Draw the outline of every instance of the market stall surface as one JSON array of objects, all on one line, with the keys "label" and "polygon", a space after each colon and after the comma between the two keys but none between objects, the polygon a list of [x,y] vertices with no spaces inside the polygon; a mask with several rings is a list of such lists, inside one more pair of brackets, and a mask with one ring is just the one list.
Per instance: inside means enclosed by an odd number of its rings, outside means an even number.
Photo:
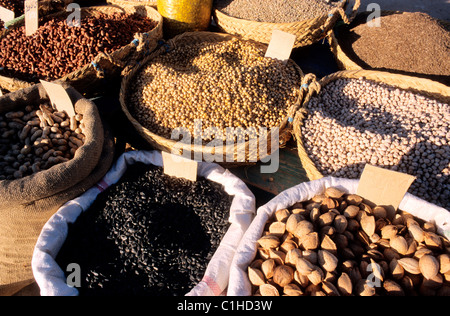
[{"label": "market stall surface", "polygon": [[[287,144],[277,152],[270,163],[278,164],[278,170],[274,173],[261,173],[261,163],[232,168],[229,171],[244,180],[257,197],[258,205],[262,205],[283,191],[303,182],[309,181],[298,155],[296,141],[292,138]],[[111,125],[113,129],[121,129],[116,131],[116,135],[120,135],[118,139],[125,147],[126,140],[133,139],[133,147],[139,149],[151,149],[140,137],[119,111],[120,105],[118,100],[118,93],[120,89],[120,82],[105,82],[106,91],[116,91],[117,95],[111,94],[100,97],[95,101]],[[300,67],[305,74],[312,73],[319,79],[340,70],[326,40],[323,40],[307,47],[299,48],[293,50],[291,57]],[[377,2],[382,10],[397,10],[415,12],[424,12],[436,18],[450,21],[450,0],[444,0],[394,0],[382,0]],[[360,10],[365,12],[372,1],[362,0]],[[111,85],[117,85],[117,89],[111,89]],[[211,31],[218,31],[212,27]]]}]

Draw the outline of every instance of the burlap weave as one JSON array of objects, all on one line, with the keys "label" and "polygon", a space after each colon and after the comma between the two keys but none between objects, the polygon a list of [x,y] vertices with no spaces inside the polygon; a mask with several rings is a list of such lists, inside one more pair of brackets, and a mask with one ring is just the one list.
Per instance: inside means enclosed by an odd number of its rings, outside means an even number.
[{"label": "burlap weave", "polygon": [[[35,244],[43,226],[54,213],[66,202],[80,195],[99,181],[109,169],[112,163],[114,154],[114,142],[112,137],[104,128],[96,105],[83,97],[71,87],[65,88],[71,97],[77,113],[83,114],[83,121],[85,125],[85,144],[77,150],[74,158],[68,162],[57,165],[49,169],[18,180],[8,181],[0,181],[0,295],[11,295],[34,282],[31,267],[31,259]],[[20,109],[29,104],[38,104],[47,98],[46,92],[40,84],[0,97],[0,113]]]}]

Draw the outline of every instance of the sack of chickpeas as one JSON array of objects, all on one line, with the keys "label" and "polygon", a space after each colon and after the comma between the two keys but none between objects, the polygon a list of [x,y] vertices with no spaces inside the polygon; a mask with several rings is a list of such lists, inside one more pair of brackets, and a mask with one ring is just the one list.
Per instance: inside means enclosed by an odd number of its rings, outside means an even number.
[{"label": "sack of chickpeas", "polygon": [[42,296],[110,296],[125,295],[148,296],[222,296],[228,285],[230,266],[239,242],[254,217],[255,209],[255,198],[244,182],[227,170],[216,164],[203,162],[198,163],[197,180],[193,181],[167,175],[164,171],[164,161],[160,151],[130,151],[121,155],[103,179],[84,194],[62,206],[54,216],[46,223],[36,244],[32,262],[33,271]]},{"label": "sack of chickpeas", "polygon": [[83,193],[98,181],[107,171],[112,163],[114,152],[114,140],[103,124],[95,104],[82,96],[70,86],[65,88],[74,105],[76,116],[71,118],[64,112],[59,112],[49,105],[49,99],[43,86],[40,84],[0,97],[0,194],[0,295],[11,295],[34,282],[31,266],[31,258],[36,241],[45,223],[57,210],[61,205]]},{"label": "sack of chickpeas", "polygon": [[231,267],[228,296],[249,296],[253,295],[272,296],[284,295],[293,296],[338,296],[359,295],[363,296],[382,295],[450,295],[450,212],[407,193],[395,214],[384,207],[376,205],[356,194],[360,180],[328,177],[304,183],[283,192],[258,210],[257,215],[242,239]]}]

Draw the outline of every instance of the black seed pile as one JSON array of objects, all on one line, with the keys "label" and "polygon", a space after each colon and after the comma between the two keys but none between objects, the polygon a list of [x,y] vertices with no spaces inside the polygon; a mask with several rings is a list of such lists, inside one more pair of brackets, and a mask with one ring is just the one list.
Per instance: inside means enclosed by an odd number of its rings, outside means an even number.
[{"label": "black seed pile", "polygon": [[228,220],[232,199],[219,184],[203,179],[193,182],[164,175],[161,168],[139,163],[129,167],[126,173],[119,182],[100,194],[90,209],[83,213],[74,224],[69,225],[68,237],[56,260],[63,271],[71,263],[79,264],[81,271],[81,287],[78,288],[80,296],[112,295],[183,296],[202,280],[208,264],[229,227]]}]

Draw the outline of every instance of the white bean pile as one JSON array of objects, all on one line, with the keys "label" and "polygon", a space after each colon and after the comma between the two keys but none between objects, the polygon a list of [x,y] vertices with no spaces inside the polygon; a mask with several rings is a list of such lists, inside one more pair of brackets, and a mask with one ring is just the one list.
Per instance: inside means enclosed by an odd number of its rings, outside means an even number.
[{"label": "white bean pile", "polygon": [[410,189],[410,193],[437,205],[450,209],[450,105],[414,93],[362,79],[339,79],[326,85],[318,96],[312,98],[305,107],[308,112],[301,130],[306,151],[320,172],[326,176],[331,176],[350,178],[359,178],[366,164],[370,164],[413,175],[417,177]]}]

